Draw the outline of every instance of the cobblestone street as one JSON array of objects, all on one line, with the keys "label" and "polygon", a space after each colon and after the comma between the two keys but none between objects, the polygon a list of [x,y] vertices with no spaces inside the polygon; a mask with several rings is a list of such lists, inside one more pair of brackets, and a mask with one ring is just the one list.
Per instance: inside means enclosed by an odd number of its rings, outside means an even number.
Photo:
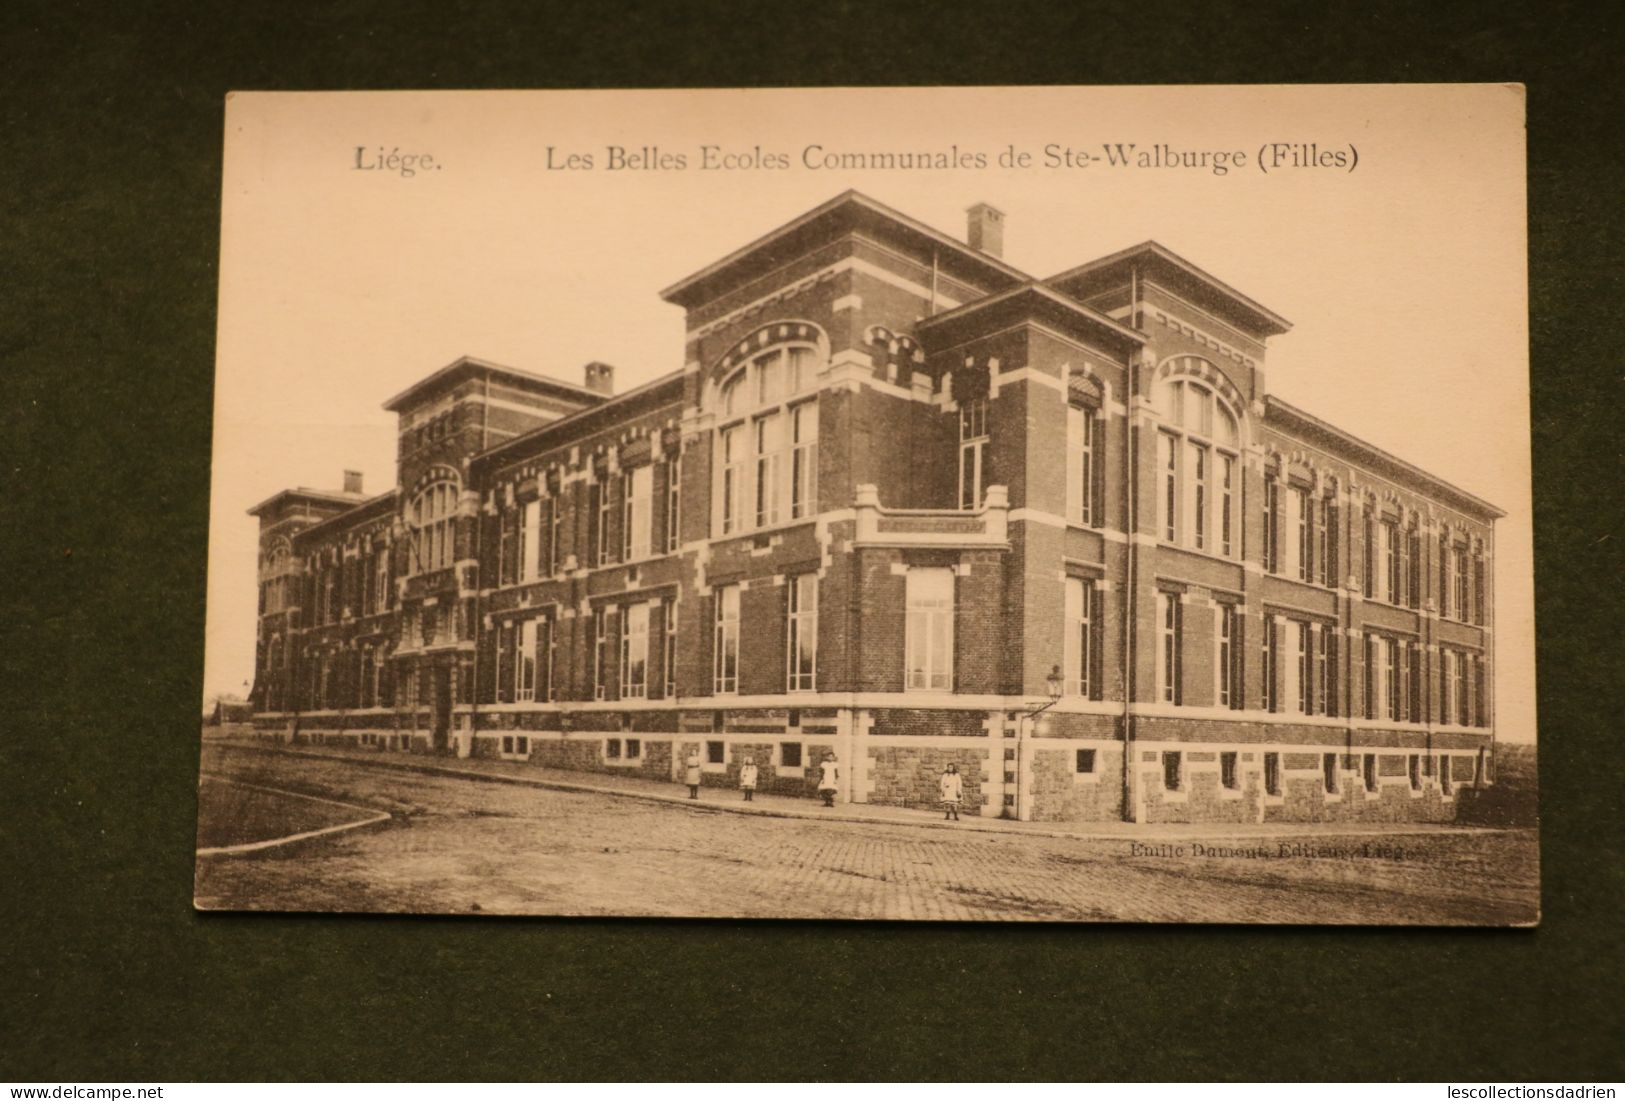
[{"label": "cobblestone street", "polygon": [[1531,923],[1539,914],[1534,831],[1410,831],[1382,837],[1301,830],[1224,835],[1148,831],[1120,837],[1058,837],[1033,834],[922,829],[919,825],[738,815],[611,795],[563,791],[380,768],[366,763],[207,747],[204,772],[391,812],[392,820],[377,827],[248,855],[200,860],[195,897],[203,909],[889,919],[1494,924]]}]

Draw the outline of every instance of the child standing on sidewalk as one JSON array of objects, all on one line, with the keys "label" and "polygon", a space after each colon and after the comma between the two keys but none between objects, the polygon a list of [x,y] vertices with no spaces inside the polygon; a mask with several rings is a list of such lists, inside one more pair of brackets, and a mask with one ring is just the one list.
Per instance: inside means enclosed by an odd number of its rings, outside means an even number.
[{"label": "child standing on sidewalk", "polygon": [[753,801],[753,794],[757,784],[758,776],[758,770],[753,757],[746,756],[744,760],[739,774],[739,783],[743,793],[744,801]]},{"label": "child standing on sidewalk", "polygon": [[697,800],[699,796],[699,790],[701,782],[701,761],[698,750],[691,750],[685,762],[685,779],[690,791],[689,798]]},{"label": "child standing on sidewalk", "polygon": [[940,788],[941,800],[945,809],[945,820],[959,821],[959,807],[963,798],[963,782],[955,764],[949,763],[940,779]]},{"label": "child standing on sidewalk", "polygon": [[818,790],[823,799],[823,805],[827,807],[833,807],[838,788],[838,767],[833,753],[827,753],[820,767],[820,777],[818,785]]}]

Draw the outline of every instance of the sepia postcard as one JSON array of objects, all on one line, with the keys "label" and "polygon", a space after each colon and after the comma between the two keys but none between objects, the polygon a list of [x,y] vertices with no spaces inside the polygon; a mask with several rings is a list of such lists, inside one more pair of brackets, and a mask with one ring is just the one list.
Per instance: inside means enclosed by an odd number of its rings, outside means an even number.
[{"label": "sepia postcard", "polygon": [[208,623],[195,894],[199,909],[771,918],[1528,926],[1539,922],[1523,88],[1503,85],[235,93],[226,105]]}]

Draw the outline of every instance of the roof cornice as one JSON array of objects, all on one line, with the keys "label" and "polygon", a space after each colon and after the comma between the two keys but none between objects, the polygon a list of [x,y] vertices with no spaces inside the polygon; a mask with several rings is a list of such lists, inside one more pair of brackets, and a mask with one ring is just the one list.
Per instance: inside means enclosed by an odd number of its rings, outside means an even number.
[{"label": "roof cornice", "polygon": [[1273,427],[1303,434],[1315,434],[1398,481],[1407,481],[1414,487],[1433,493],[1453,507],[1491,520],[1502,518],[1507,514],[1495,505],[1402,459],[1272,395],[1265,395],[1265,419]]},{"label": "roof cornice", "polygon": [[1184,276],[1202,285],[1220,297],[1254,315],[1259,323],[1257,327],[1266,335],[1282,335],[1292,328],[1293,323],[1154,240],[1148,240],[1077,266],[1047,278],[1043,282],[1056,286],[1142,258],[1165,264]]},{"label": "roof cornice", "polygon": [[997,257],[969,245],[855,190],[849,189],[662,290],[659,297],[676,305],[692,306],[690,291],[754,255],[844,207],[850,207],[876,215],[926,239],[966,261],[997,273],[1008,279],[1030,281],[1032,277]]}]

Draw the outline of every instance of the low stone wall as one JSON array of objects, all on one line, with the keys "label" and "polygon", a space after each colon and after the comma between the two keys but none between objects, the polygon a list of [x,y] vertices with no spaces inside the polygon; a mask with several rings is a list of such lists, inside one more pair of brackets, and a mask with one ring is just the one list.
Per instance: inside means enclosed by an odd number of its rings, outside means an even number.
[{"label": "low stone wall", "polygon": [[[1123,808],[1122,753],[1120,743],[1048,743],[1039,739],[1030,753],[1032,775],[1029,788],[1029,818],[1036,821],[1121,821]],[[1079,749],[1093,752],[1093,770],[1089,773],[1078,772],[1078,753]]]},{"label": "low stone wall", "polygon": [[922,745],[872,745],[867,748],[870,779],[868,802],[896,806],[936,808],[940,806],[940,781],[947,764],[957,765],[963,784],[962,814],[999,814],[999,807],[986,807],[983,787],[991,778],[989,756],[990,748]]}]

